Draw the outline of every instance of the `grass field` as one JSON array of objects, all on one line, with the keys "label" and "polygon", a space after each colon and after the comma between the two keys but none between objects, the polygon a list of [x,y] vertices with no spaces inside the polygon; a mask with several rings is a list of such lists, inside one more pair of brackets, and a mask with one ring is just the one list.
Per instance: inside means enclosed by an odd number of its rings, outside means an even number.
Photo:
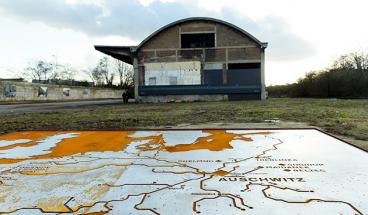
[{"label": "grass field", "polygon": [[185,123],[194,125],[204,123],[252,123],[263,122],[268,119],[277,118],[283,121],[303,122],[313,126],[317,126],[331,133],[352,137],[361,140],[368,140],[368,100],[343,100],[321,99],[270,99],[266,101],[211,102],[181,103],[159,104],[146,104],[110,105],[77,109],[67,109],[43,112],[21,113],[16,113],[0,115],[0,131],[5,132],[27,130],[75,130],[86,129],[90,130],[99,129],[120,129],[174,126]]}]

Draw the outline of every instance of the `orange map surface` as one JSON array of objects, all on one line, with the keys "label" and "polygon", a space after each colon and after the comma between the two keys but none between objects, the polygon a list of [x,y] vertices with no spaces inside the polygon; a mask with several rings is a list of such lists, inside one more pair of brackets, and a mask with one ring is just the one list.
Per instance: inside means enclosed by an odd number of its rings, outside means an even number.
[{"label": "orange map surface", "polygon": [[[291,210],[299,214],[309,214],[323,211],[323,214],[368,214],[368,202],[368,175],[362,164],[368,165],[368,157],[366,153],[313,129],[307,130],[202,130],[140,131],[42,131],[9,133],[0,136],[0,214],[41,214],[45,213],[104,214],[225,214],[261,214],[283,214]],[[331,151],[340,157],[326,155],[326,151]],[[343,163],[344,156],[350,161]]]}]

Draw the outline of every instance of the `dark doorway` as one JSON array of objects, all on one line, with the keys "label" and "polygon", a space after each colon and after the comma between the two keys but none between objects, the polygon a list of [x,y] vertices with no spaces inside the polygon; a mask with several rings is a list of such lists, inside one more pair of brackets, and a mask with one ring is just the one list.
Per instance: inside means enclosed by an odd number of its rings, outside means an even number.
[{"label": "dark doorway", "polygon": [[[228,70],[227,79],[228,85],[237,86],[246,86],[253,87],[256,89],[260,89],[261,85],[261,64],[259,63],[234,63],[232,64],[228,64]],[[228,94],[229,101],[230,100],[257,100],[261,99],[261,93],[260,91],[258,92],[251,93],[245,94]]]},{"label": "dark doorway", "polygon": [[228,66],[227,83],[230,85],[240,86],[253,85],[261,85],[261,73],[260,64],[258,63],[241,63],[239,64],[229,64]]},{"label": "dark doorway", "polygon": [[215,86],[223,85],[223,71],[221,70],[205,70],[203,71],[204,77],[204,85]]},{"label": "dark doorway", "polygon": [[215,34],[213,33],[200,33],[196,34],[182,34],[181,37],[181,48],[206,48],[215,47]]}]

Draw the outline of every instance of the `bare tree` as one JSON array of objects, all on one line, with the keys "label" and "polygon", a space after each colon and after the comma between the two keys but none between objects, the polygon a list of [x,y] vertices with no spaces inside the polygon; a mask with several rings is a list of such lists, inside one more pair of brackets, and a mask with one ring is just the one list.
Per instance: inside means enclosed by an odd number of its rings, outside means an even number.
[{"label": "bare tree", "polygon": [[102,57],[104,58],[100,59],[98,63],[96,68],[99,72],[104,80],[106,86],[110,86],[110,88],[113,84],[114,78],[115,78],[115,74],[113,72],[112,73],[108,67],[108,58],[106,57]]},{"label": "bare tree", "polygon": [[52,64],[48,62],[40,60],[33,63],[25,69],[25,73],[23,75],[26,77],[40,81],[43,80],[47,81],[55,75],[52,70]]},{"label": "bare tree", "polygon": [[350,69],[367,70],[368,68],[368,54],[363,53],[365,52],[358,51],[357,52],[353,52],[348,54],[343,55],[336,60],[333,64],[332,68],[335,69]]},{"label": "bare tree", "polygon": [[114,74],[110,73],[109,69],[108,68],[108,58],[105,57],[100,59],[95,67],[84,71],[91,79],[97,86],[102,86],[106,85],[111,87],[114,79]]},{"label": "bare tree", "polygon": [[111,61],[108,57],[104,57],[100,59],[95,67],[84,71],[96,85],[102,86],[104,85],[110,87],[114,85],[115,78],[118,78],[118,82],[120,87],[127,89],[134,85],[133,76],[134,78],[133,70],[132,66],[121,61],[117,60]]},{"label": "bare tree", "polygon": [[59,73],[60,78],[64,80],[70,80],[68,81],[74,80],[74,78],[77,73],[77,71],[69,64],[65,64],[67,65],[60,65],[61,69],[60,69],[61,71]]},{"label": "bare tree", "polygon": [[368,68],[368,54],[366,54],[362,52],[353,52],[355,53],[351,53],[351,57],[353,62],[354,62],[355,66],[356,69],[361,70],[367,70]]},{"label": "bare tree", "polygon": [[124,62],[119,60],[115,60],[116,68],[116,72],[119,78],[119,86],[121,87],[128,88],[128,87],[133,85],[133,71],[132,66]]},{"label": "bare tree", "polygon": [[102,86],[104,83],[102,75],[97,67],[93,67],[95,68],[90,68],[87,70],[82,71],[89,76],[92,81],[93,81],[96,86]]}]

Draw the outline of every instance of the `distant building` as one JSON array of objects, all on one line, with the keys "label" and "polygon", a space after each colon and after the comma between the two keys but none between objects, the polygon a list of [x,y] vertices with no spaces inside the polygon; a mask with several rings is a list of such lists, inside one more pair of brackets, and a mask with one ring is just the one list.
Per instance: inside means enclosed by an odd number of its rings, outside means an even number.
[{"label": "distant building", "polygon": [[244,30],[232,24],[214,18],[189,18],[174,22],[163,27],[149,36],[137,46],[95,46],[95,49],[134,66],[135,88],[135,96],[137,101],[148,102],[165,102],[173,100],[229,100],[252,99],[265,99],[266,95],[265,88],[265,50],[268,43],[263,43]]}]

